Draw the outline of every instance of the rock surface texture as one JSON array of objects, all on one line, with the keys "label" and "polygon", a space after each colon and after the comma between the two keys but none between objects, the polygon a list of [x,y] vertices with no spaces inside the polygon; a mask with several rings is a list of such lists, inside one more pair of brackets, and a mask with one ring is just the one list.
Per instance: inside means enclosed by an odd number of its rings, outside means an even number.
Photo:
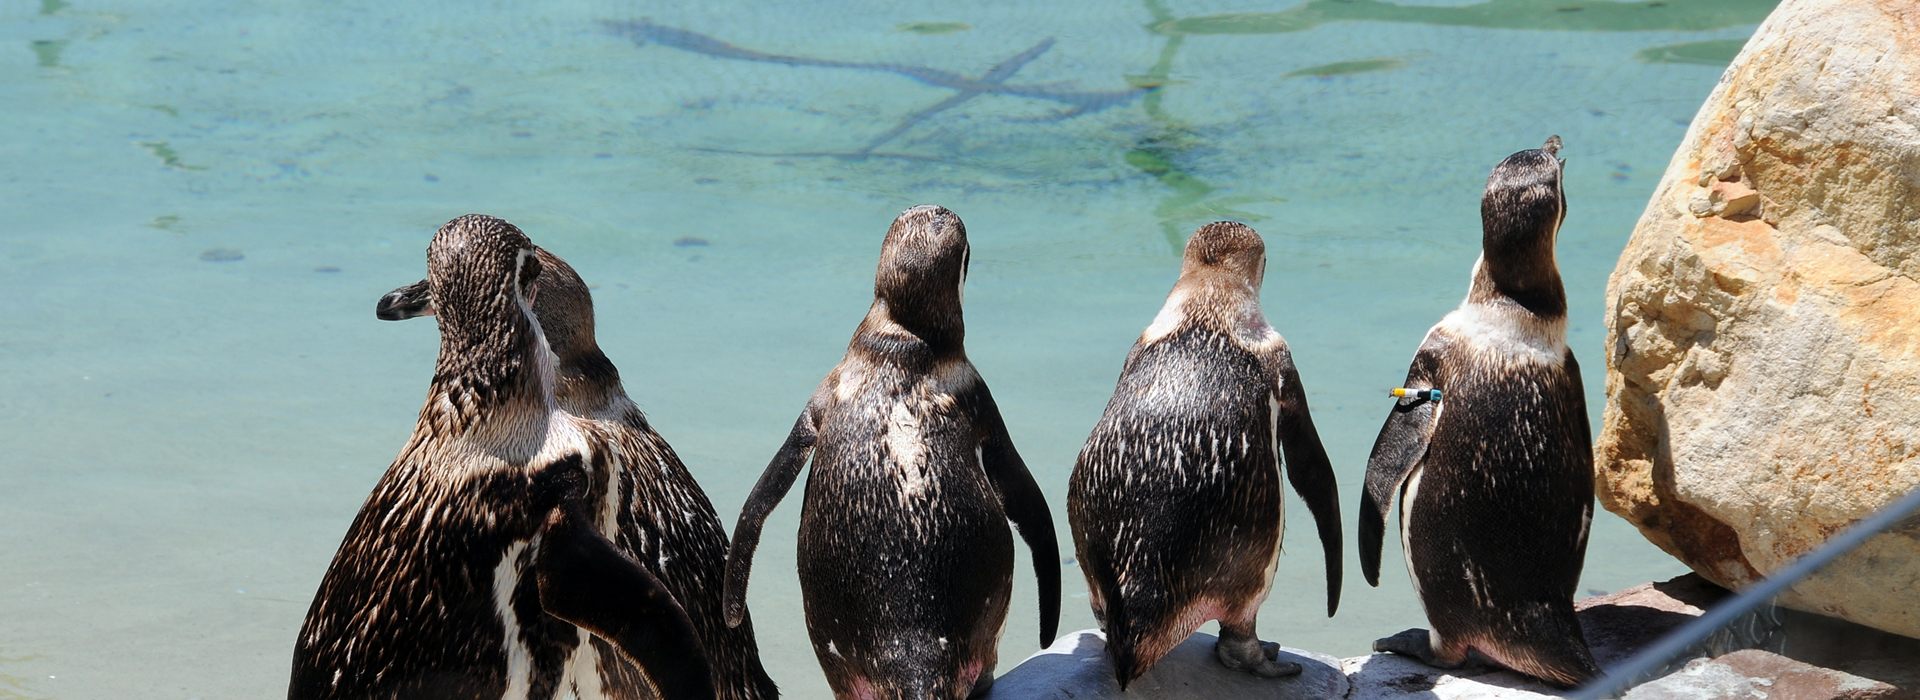
[{"label": "rock surface texture", "polygon": [[[1609,284],[1608,404],[1597,452],[1597,491],[1603,506],[1636,524],[1649,539],[1718,585],[1736,589],[1768,574],[1920,483],[1920,4],[1910,0],[1785,0],[1760,28],[1699,112],[1638,225]],[[1920,522],[1877,537],[1786,594],[1785,605],[1920,638]]]},{"label": "rock surface texture", "polygon": [[1768,698],[1775,700],[1911,700],[1912,694],[1888,684],[1810,665],[1765,651],[1743,650],[1709,660],[1698,660],[1679,672],[1634,688],[1624,696],[1624,700],[1750,700]]},{"label": "rock surface texture", "polygon": [[[1550,700],[1566,695],[1524,676],[1478,663],[1451,670],[1435,669],[1408,658],[1385,654],[1340,659],[1317,653],[1283,647],[1282,657],[1302,664],[1301,676],[1266,680],[1225,668],[1213,656],[1214,635],[1194,634],[1122,694],[1098,629],[1069,633],[998,678],[986,700],[1194,700],[1220,698],[1255,700],[1335,699],[1354,700]],[[1633,689],[1630,700],[1764,700],[1920,700],[1920,642],[1809,614],[1790,613],[1780,636],[1741,634],[1723,635],[1690,651],[1698,660],[1679,659],[1660,674],[1670,674]],[[1598,661],[1613,669],[1649,644],[1688,623],[1730,594],[1690,573],[1669,581],[1647,584],[1576,602],[1580,622]],[[1753,649],[1730,651],[1750,644],[1783,642],[1785,655]]]},{"label": "rock surface texture", "polygon": [[1121,700],[1203,700],[1217,698],[1238,698],[1248,700],[1315,700],[1347,697],[1351,688],[1338,659],[1328,655],[1282,647],[1280,659],[1301,664],[1303,672],[1287,678],[1267,679],[1226,668],[1214,658],[1215,635],[1196,633],[1175,648],[1123,693],[1119,688],[1111,660],[1105,654],[1105,636],[1098,630],[1084,630],[1066,635],[997,679],[989,694],[979,700]]}]

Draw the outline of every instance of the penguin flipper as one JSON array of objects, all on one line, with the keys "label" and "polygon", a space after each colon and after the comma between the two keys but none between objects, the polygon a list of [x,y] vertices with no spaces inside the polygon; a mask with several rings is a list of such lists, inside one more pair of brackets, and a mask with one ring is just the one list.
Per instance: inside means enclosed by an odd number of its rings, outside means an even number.
[{"label": "penguin flipper", "polygon": [[813,416],[813,407],[811,403],[797,420],[787,439],[755,485],[742,509],[731,543],[726,563],[722,605],[728,627],[738,627],[744,619],[746,611],[745,596],[753,557],[766,519],[789,490],[808,461],[818,435]]},{"label": "penguin flipper", "polygon": [[710,662],[686,612],[656,577],[624,555],[593,526],[579,500],[586,487],[577,453],[534,473],[533,502],[547,510],[533,566],[543,611],[604,638],[641,669],[667,700],[707,700],[716,697]]},{"label": "penguin flipper", "polygon": [[1287,477],[1296,493],[1304,500],[1314,518],[1324,557],[1328,600],[1328,617],[1333,616],[1338,606],[1343,582],[1343,547],[1336,480],[1328,457],[1311,419],[1305,391],[1296,368],[1289,362],[1282,370],[1278,396],[1277,437],[1284,455]]},{"label": "penguin flipper", "polygon": [[1061,567],[1057,538],[1050,510],[1034,478],[1015,448],[1002,417],[985,384],[976,383],[973,405],[977,413],[976,419],[984,434],[980,447],[981,466],[1000,498],[1003,509],[1031,551],[1039,599],[1041,647],[1048,647],[1057,635],[1061,601]]},{"label": "penguin flipper", "polygon": [[[1414,467],[1425,454],[1440,411],[1440,403],[1423,397],[1408,397],[1397,400],[1372,449],[1361,499],[1358,536],[1363,574],[1369,585],[1377,586],[1387,515],[1395,494]],[[1436,389],[1444,338],[1431,332],[1415,355],[1404,387],[1412,389]]]}]

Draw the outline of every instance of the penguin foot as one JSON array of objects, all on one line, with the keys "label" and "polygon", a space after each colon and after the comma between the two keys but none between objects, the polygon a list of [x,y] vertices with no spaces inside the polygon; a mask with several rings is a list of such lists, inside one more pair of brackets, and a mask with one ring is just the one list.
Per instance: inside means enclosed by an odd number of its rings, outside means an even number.
[{"label": "penguin foot", "polygon": [[1223,665],[1231,669],[1250,673],[1265,678],[1277,678],[1295,675],[1303,672],[1299,663],[1278,661],[1279,645],[1273,642],[1262,642],[1254,637],[1235,638],[1224,633],[1216,644],[1216,656]]},{"label": "penguin foot", "polygon": [[980,675],[976,680],[968,696],[969,700],[972,700],[983,697],[990,691],[994,684],[995,679],[990,669],[983,669]]},{"label": "penguin foot", "polygon": [[1457,669],[1465,665],[1464,660],[1448,662],[1439,658],[1434,651],[1431,634],[1427,629],[1414,628],[1374,642],[1373,647],[1374,652],[1393,653],[1413,657],[1430,666],[1442,669]]}]

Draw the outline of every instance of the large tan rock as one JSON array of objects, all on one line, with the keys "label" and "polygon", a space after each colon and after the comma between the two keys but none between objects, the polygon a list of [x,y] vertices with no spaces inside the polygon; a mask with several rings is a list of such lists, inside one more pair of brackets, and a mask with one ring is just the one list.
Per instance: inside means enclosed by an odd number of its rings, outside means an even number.
[{"label": "large tan rock", "polygon": [[[1635,523],[1648,538],[1717,584],[1736,589],[1779,567],[1920,483],[1920,232],[1920,3],[1913,0],[1786,0],[1760,28],[1701,109],[1641,220],[1609,284],[1608,405],[1597,453],[1597,487],[1603,506]],[[1920,638],[1920,524],[1879,536],[1786,595],[1786,605]]]}]

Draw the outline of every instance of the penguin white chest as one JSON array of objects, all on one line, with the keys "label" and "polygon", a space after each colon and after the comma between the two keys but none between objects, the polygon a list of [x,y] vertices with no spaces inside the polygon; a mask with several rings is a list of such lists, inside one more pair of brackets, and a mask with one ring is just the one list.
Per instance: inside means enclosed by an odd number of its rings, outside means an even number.
[{"label": "penguin white chest", "polygon": [[503,643],[507,661],[507,686],[501,700],[526,700],[531,688],[532,660],[531,650],[521,635],[521,626],[513,606],[512,595],[518,587],[524,562],[523,557],[531,543],[524,541],[517,541],[510,544],[494,571],[493,594],[496,614],[503,629]]},{"label": "penguin white chest", "polygon": [[1567,348],[1565,343],[1566,317],[1543,318],[1522,311],[1469,302],[1448,314],[1434,329],[1457,342],[1474,354],[1501,366],[1540,366],[1556,368],[1564,365]]},{"label": "penguin white chest", "polygon": [[901,480],[903,495],[909,498],[920,496],[928,488],[930,479],[927,473],[925,437],[921,420],[906,403],[894,403],[886,421],[886,443]]}]

